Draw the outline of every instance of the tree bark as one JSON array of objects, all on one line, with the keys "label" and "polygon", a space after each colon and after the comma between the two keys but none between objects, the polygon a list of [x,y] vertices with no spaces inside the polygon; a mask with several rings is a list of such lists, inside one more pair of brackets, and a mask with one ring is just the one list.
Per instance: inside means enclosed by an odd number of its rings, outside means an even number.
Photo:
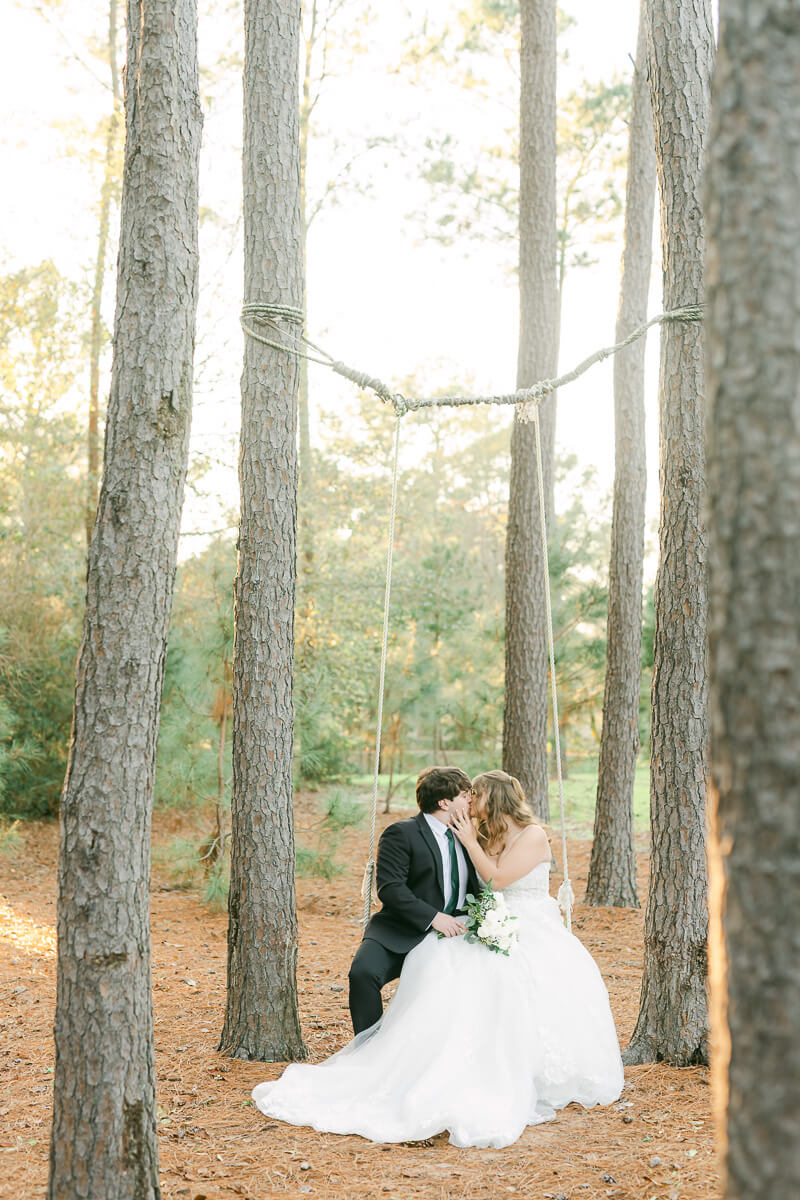
[{"label": "tree bark", "polygon": [[[655,622],[651,749],[651,873],[645,921],[645,962],[638,1020],[625,1062],[665,1060],[678,1066],[708,1061],[706,860],[705,855],[705,773],[707,722],[706,614],[707,604],[705,532],[700,518],[704,487],[704,427],[701,325],[697,322],[671,322],[662,327],[659,393],[660,423],[660,493],[659,564],[655,590]],[[703,301],[703,225],[700,198],[701,163],[707,133],[710,77],[714,46],[710,0],[647,0],[649,59],[661,211],[664,305],[666,310]]]},{"label": "tree bark", "polygon": [[[235,598],[233,766],[227,1005],[220,1049],[237,1058],[286,1061],[306,1057],[299,1024],[296,978],[297,953],[292,792],[293,714],[292,691],[295,584],[297,457],[296,441],[297,359],[247,338],[244,353],[240,465],[241,512]],[[245,300],[301,307],[303,291],[299,196],[298,95],[299,0],[245,0],[244,193]]]},{"label": "tree bark", "polygon": [[99,373],[102,348],[102,300],[105,278],[110,216],[116,181],[116,165],[120,99],[119,74],[117,64],[117,0],[109,0],[109,34],[108,43],[112,98],[112,106],[106,138],[103,185],[101,189],[100,218],[91,305],[90,338],[90,379],[87,446],[88,458],[86,507],[86,539],[89,546],[96,514],[99,477],[99,424],[100,420]]},{"label": "tree bark", "polygon": [[195,0],[129,0],[126,93],[126,139],[113,367],[106,431],[103,484],[89,552],[84,632],[78,665],[70,754],[62,799],[58,916],[58,963],[53,1124],[48,1195],[51,1200],[158,1200],[158,1182],[149,926],[149,837],[158,719],[189,437],[197,282],[197,182],[201,124],[196,49]]},{"label": "tree bark", "polygon": [[[800,511],[800,292],[800,209],[796,192],[800,166],[800,8],[774,0],[722,0],[708,172],[707,318],[712,801],[715,793],[722,868],[721,905],[723,977],[719,995],[714,970],[715,1072],[723,1086],[718,1105],[727,1105],[724,1153],[727,1200],[800,1195],[800,1140],[797,1136],[800,1086],[800,890],[796,884],[800,851],[800,567],[798,515]],[[729,1032],[728,1054],[715,1049]],[[714,960],[721,948],[712,940]]]},{"label": "tree bark", "polygon": [[[549,819],[547,760],[547,718],[548,672],[545,618],[545,582],[538,497],[534,426],[522,411],[516,411],[512,430],[508,517],[505,559],[505,702],[503,736],[503,768],[519,779],[540,818]],[[517,388],[556,374],[558,331],[556,209],[556,0],[521,0],[520,187],[519,218],[520,332],[517,373]],[[553,475],[556,398],[552,394],[540,408],[546,519],[549,528],[553,518]]]},{"label": "tree bark", "polygon": [[[609,575],[606,667],[596,809],[586,904],[638,907],[633,820],[634,777],[639,748],[639,702],[641,665],[642,601],[646,482],[644,383],[645,342],[643,338],[614,357],[615,470]],[[646,319],[651,267],[656,170],[652,115],[647,74],[646,23],[641,5],[629,138],[622,279],[615,342],[619,342]]]},{"label": "tree bark", "polygon": [[[298,404],[299,436],[299,513],[303,572],[307,582],[313,567],[314,548],[313,527],[313,483],[310,429],[308,365],[306,359],[300,359],[299,365]],[[307,157],[312,110],[311,85],[312,59],[318,36],[318,0],[312,0],[309,35],[305,40],[305,49],[299,124],[300,229],[301,243],[301,264],[303,284],[302,307],[305,325],[307,321],[307,295],[305,285],[308,229],[307,216]]]}]

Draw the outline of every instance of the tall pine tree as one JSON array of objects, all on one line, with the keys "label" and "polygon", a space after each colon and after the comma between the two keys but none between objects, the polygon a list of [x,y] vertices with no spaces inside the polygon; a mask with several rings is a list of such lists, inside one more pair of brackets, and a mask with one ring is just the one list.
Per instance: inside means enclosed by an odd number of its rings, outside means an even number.
[{"label": "tall pine tree", "polygon": [[[720,1110],[726,1106],[724,1148],[726,1200],[800,1195],[800,1004],[800,889],[797,885],[800,850],[800,566],[798,516],[800,509],[800,207],[797,200],[800,154],[800,11],[778,0],[722,0],[719,55],[714,81],[707,193],[707,327],[711,713],[711,754],[722,879],[715,879],[714,934],[723,933],[724,961],[712,960],[715,1062]],[[715,957],[720,945],[716,935],[710,941]]]},{"label": "tall pine tree", "polygon": [[[645,342],[643,338],[614,357],[614,393],[615,465],[609,583],[605,685],[594,833],[586,899],[589,904],[638,907],[633,820],[633,786],[639,746],[639,705],[641,666],[642,601],[646,478],[644,387]],[[629,138],[622,279],[615,341],[621,341],[646,319],[650,278],[656,174],[652,116],[647,73],[646,24],[641,6]]]},{"label": "tall pine tree", "polygon": [[[662,327],[659,396],[660,491],[659,562],[655,591],[655,625],[651,741],[651,872],[645,920],[645,961],[638,1019],[625,1059],[630,1063],[662,1059],[679,1066],[708,1060],[705,792],[707,721],[706,610],[706,548],[702,517],[705,481],[703,356],[702,329],[698,321],[672,321]],[[647,0],[649,59],[661,213],[664,308],[668,311],[703,301],[703,223],[700,197],[702,160],[708,125],[710,79],[714,44],[710,0]]]},{"label": "tall pine tree", "polygon": [[62,799],[59,871],[56,1049],[49,1200],[156,1200],[160,1196],[157,1154],[149,916],[150,823],[158,720],[190,428],[197,279],[198,167],[201,128],[194,0],[129,0],[126,87],[126,138],[113,368],[107,422],[103,480],[89,552],[84,633],[78,664],[70,755]]},{"label": "tall pine tree", "polygon": [[[556,0],[522,0],[520,56],[520,176],[519,233],[520,329],[516,386],[520,389],[557,373],[558,315],[556,213]],[[545,821],[549,817],[546,734],[547,730],[548,676],[545,612],[545,567],[541,541],[534,425],[519,411],[513,420],[506,554],[505,641],[505,699],[503,741],[503,768],[519,779],[537,812]],[[553,523],[553,471],[556,397],[552,395],[541,405],[541,424],[546,520]]]},{"label": "tall pine tree", "polygon": [[[269,348],[248,336],[244,352],[240,465],[241,512],[236,583],[233,688],[233,779],[229,907],[227,1004],[220,1049],[238,1058],[282,1060],[306,1057],[299,1024],[296,983],[297,933],[294,876],[293,781],[293,652],[297,487],[296,416],[299,373],[297,357]],[[244,302],[274,304],[303,309],[298,111],[299,0],[246,0],[244,90]],[[295,326],[281,320],[287,339]]]}]

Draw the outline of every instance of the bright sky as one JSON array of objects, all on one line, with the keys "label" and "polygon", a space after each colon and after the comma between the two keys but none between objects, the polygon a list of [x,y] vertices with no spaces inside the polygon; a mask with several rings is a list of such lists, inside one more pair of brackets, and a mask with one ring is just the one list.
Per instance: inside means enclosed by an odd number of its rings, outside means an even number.
[{"label": "bright sky", "polygon": [[[312,230],[309,246],[309,332],[336,356],[391,381],[415,372],[435,383],[471,377],[480,391],[510,390],[514,385],[518,315],[517,284],[503,269],[508,249],[486,245],[447,249],[419,242],[419,230],[407,217],[425,195],[416,179],[416,165],[389,154],[370,157],[370,192],[323,212]],[[4,181],[0,260],[6,269],[52,257],[65,274],[87,278],[95,247],[98,176],[71,148],[76,127],[97,125],[109,103],[104,74],[83,51],[88,35],[103,37],[107,8],[103,0],[58,0],[46,8],[0,0],[0,175]],[[386,71],[411,23],[443,8],[412,0],[404,8],[376,5],[377,17],[359,33],[369,52],[333,81],[325,97],[324,122],[343,142],[423,127],[429,116],[461,137],[492,113],[452,87],[435,93],[403,84]],[[201,486],[236,505],[236,432],[239,406],[241,269],[238,241],[212,223],[203,228],[194,447],[211,456],[215,465]],[[629,76],[635,47],[639,0],[565,0],[565,8],[578,22],[569,34],[569,63],[559,78],[563,91],[586,79]],[[607,243],[596,248],[597,266],[573,271],[566,284],[560,369],[613,340],[621,246]],[[558,446],[597,468],[599,488],[609,490],[613,477],[613,416],[610,363],[598,366],[559,396]],[[200,201],[232,221],[238,206],[241,98],[233,85],[206,115]],[[657,516],[657,335],[651,335],[648,353],[649,518]],[[314,368],[311,379],[315,410],[351,404],[350,386]],[[186,533],[220,526],[219,501],[188,492],[184,520]],[[200,26],[201,61],[207,61],[220,38],[230,39],[231,18],[219,4],[210,7]],[[655,264],[650,312],[660,309],[660,270]],[[315,176],[324,179],[325,147],[319,145]],[[184,542],[184,553],[199,545],[191,535]],[[108,322],[113,312],[113,281],[108,296]],[[311,436],[325,434],[317,418]]]}]

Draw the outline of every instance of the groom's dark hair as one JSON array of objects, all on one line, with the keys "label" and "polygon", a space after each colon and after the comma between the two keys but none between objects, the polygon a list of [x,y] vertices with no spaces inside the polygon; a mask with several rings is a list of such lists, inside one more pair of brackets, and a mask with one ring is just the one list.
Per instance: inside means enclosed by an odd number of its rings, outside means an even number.
[{"label": "groom's dark hair", "polygon": [[438,809],[440,800],[453,798],[461,792],[470,788],[471,781],[468,775],[458,767],[427,767],[419,774],[416,786],[416,797],[419,810],[424,813],[433,813]]}]

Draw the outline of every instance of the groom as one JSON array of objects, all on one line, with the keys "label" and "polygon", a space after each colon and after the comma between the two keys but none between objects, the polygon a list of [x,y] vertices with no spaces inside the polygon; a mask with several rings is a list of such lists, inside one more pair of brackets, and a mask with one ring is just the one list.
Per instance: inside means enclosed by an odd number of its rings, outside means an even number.
[{"label": "groom", "polygon": [[466,893],[481,890],[472,863],[449,827],[452,812],[468,810],[470,778],[458,768],[433,766],[422,771],[416,783],[416,799],[420,812],[413,818],[395,822],[385,829],[379,841],[376,866],[377,890],[383,908],[371,918],[349,971],[349,1006],[355,1034],[372,1026],[382,1015],[381,989],[386,982],[399,977],[405,956],[432,929],[447,937],[461,935],[466,927],[456,917],[463,909]]}]

